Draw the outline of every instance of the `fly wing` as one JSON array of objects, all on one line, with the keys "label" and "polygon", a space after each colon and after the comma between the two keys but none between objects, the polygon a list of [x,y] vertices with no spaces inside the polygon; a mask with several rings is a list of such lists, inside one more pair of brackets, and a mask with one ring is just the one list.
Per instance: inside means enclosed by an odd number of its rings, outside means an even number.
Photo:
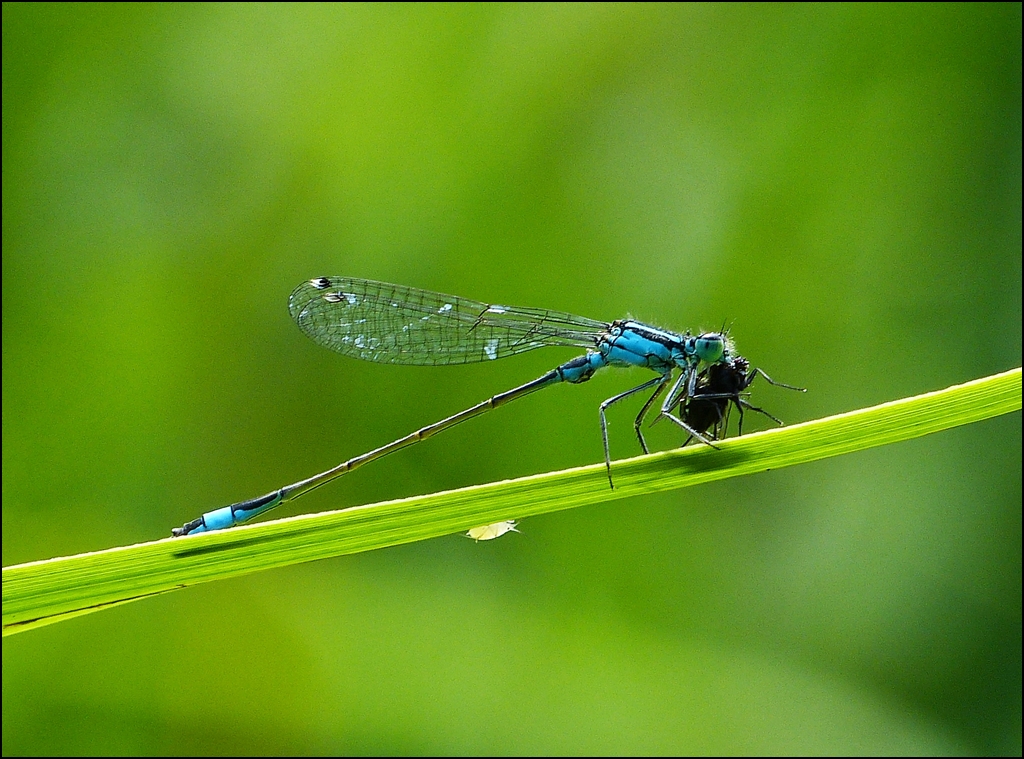
[{"label": "fly wing", "polygon": [[471,363],[497,359],[546,346],[594,347],[609,324],[561,312],[494,305],[405,286],[347,277],[322,277],[302,282],[289,297],[289,312],[301,330],[320,345],[351,357],[382,363],[414,365],[439,365]]}]

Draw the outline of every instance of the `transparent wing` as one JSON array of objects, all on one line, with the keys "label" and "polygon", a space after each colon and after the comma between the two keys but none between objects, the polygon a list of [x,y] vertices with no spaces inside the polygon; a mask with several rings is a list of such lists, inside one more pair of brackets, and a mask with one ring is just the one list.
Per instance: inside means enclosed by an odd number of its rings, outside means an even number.
[{"label": "transparent wing", "polygon": [[404,286],[354,278],[322,277],[303,282],[293,291],[289,300],[289,312],[302,331],[319,344],[348,356],[381,363],[417,365],[439,365],[471,363],[497,359],[547,346],[595,347],[598,337],[611,326],[606,323],[556,311],[500,306]]}]

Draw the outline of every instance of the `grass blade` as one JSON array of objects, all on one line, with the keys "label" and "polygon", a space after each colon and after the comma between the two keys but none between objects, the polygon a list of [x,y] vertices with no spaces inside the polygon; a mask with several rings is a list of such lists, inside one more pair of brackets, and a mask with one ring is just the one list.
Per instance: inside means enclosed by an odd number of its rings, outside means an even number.
[{"label": "grass blade", "polygon": [[515,519],[785,467],[902,441],[1022,409],[1021,367],[950,388],[826,418],[722,441],[718,450],[700,446],[657,453],[612,463],[616,489],[609,489],[603,463],[338,511],[304,515],[179,539],[169,539],[19,565],[3,569],[3,632],[4,636],[175,589],[272,568],[432,538],[507,519]]}]

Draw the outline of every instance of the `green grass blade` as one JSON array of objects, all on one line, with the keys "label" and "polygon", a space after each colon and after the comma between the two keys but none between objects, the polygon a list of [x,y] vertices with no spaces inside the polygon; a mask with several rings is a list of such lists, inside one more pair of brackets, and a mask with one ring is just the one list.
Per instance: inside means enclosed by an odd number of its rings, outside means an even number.
[{"label": "green grass blade", "polygon": [[1021,368],[946,389],[805,423],[722,441],[718,451],[702,445],[614,462],[615,490],[609,489],[603,464],[583,467],[337,511],[299,516],[179,539],[169,539],[3,568],[3,636],[190,585],[297,563],[386,547],[464,531],[474,526],[530,516],[804,463],[910,439],[1022,409]]}]

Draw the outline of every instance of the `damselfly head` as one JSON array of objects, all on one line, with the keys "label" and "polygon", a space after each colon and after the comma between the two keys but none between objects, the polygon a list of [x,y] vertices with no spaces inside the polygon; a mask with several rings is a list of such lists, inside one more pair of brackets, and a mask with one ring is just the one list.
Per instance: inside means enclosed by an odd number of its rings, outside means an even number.
[{"label": "damselfly head", "polygon": [[726,355],[726,350],[728,342],[727,338],[724,334],[717,332],[707,332],[698,336],[694,341],[694,349],[697,356],[701,361],[708,363],[713,363],[718,361]]}]

